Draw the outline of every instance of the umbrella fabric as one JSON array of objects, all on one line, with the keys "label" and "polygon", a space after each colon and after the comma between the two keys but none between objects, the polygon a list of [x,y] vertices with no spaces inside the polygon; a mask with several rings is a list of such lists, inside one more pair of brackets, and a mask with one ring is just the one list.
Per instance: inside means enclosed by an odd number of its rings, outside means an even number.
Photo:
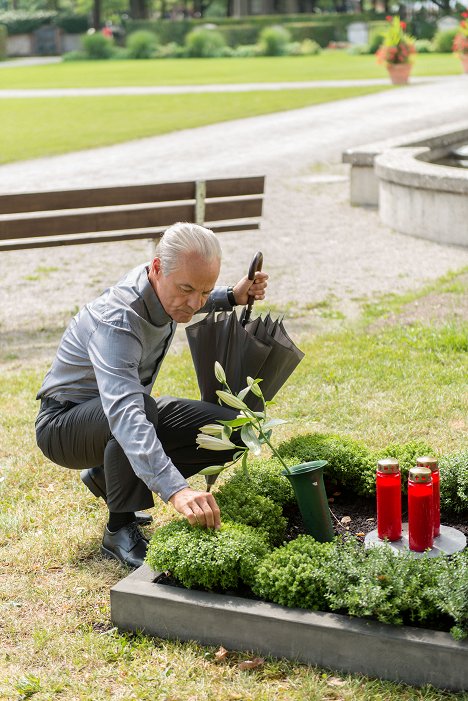
[{"label": "umbrella fabric", "polygon": [[[202,320],[186,328],[186,332],[196,372],[202,400],[217,403],[216,390],[222,388],[214,375],[214,364],[217,360],[224,368],[228,384],[233,392],[239,392],[246,384],[247,376],[263,379],[261,387],[265,399],[271,400],[287,380],[304,356],[288,335],[281,319],[273,321],[268,313],[264,319],[260,317],[248,322],[244,329],[235,312],[222,312],[218,314],[211,312]],[[244,400],[252,410],[262,409],[262,401],[250,393]]]},{"label": "umbrella fabric", "polygon": [[271,351],[270,346],[260,339],[256,338],[240,325],[235,312],[221,312],[216,316],[216,312],[210,312],[204,319],[186,328],[186,333],[196,372],[202,400],[217,403],[218,399],[215,390],[222,389],[222,385],[215,379],[214,368],[215,361],[219,362],[225,370],[227,381],[232,391],[237,392],[245,386],[247,376],[259,377],[258,373]]}]

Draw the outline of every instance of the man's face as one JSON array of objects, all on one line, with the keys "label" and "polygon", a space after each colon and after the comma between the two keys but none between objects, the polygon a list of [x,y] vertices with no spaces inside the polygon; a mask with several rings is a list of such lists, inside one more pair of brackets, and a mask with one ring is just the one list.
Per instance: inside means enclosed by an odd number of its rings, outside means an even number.
[{"label": "man's face", "polygon": [[153,260],[150,268],[149,279],[166,313],[175,321],[181,323],[186,323],[190,321],[194,313],[200,309],[206,302],[209,295],[215,286],[220,270],[220,261],[216,258],[209,261],[204,260],[199,254],[190,253],[180,256],[177,268],[167,276],[163,274],[159,257]]}]

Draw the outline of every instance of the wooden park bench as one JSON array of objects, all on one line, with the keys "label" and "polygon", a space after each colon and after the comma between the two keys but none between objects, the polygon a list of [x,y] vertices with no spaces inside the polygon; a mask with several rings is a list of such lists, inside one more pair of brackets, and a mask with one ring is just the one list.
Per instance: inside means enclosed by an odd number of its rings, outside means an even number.
[{"label": "wooden park bench", "polygon": [[207,226],[216,233],[258,229],[262,212],[265,176],[231,178],[163,183],[0,195],[0,251],[140,239],[158,239],[167,227],[178,221],[189,221]]}]

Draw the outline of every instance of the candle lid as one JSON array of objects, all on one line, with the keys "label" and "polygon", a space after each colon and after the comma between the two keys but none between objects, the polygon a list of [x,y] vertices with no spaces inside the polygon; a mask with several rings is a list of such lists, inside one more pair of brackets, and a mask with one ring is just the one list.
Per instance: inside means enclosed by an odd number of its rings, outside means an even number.
[{"label": "candle lid", "polygon": [[426,456],[417,458],[417,467],[426,467],[434,471],[438,470],[438,462],[437,458],[430,456]]},{"label": "candle lid", "polygon": [[430,469],[426,467],[417,467],[409,469],[409,477],[413,482],[425,484],[426,483],[430,483],[432,478],[432,473]]},{"label": "candle lid", "polygon": [[394,458],[387,458],[378,461],[378,468],[377,468],[379,472],[388,473],[398,473],[399,469],[399,465],[398,461]]}]

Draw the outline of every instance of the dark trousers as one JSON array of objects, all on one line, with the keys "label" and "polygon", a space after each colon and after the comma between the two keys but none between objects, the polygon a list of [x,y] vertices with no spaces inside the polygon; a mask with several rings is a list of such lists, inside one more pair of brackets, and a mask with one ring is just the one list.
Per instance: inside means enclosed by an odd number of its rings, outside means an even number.
[{"label": "dark trousers", "polygon": [[[154,507],[152,492],[136,475],[122,448],[112,434],[99,397],[79,404],[69,402],[62,404],[52,399],[43,399],[36,423],[36,434],[37,444],[46,457],[58,465],[73,469],[79,469],[104,466],[108,509],[114,512],[130,512]],[[201,426],[208,423],[235,418],[236,412],[229,408],[206,402],[168,397],[154,398],[143,394],[147,419],[154,425],[164,450],[184,477],[188,477],[213,464],[222,464],[232,459],[233,451],[211,451],[197,448],[196,437]]]}]

